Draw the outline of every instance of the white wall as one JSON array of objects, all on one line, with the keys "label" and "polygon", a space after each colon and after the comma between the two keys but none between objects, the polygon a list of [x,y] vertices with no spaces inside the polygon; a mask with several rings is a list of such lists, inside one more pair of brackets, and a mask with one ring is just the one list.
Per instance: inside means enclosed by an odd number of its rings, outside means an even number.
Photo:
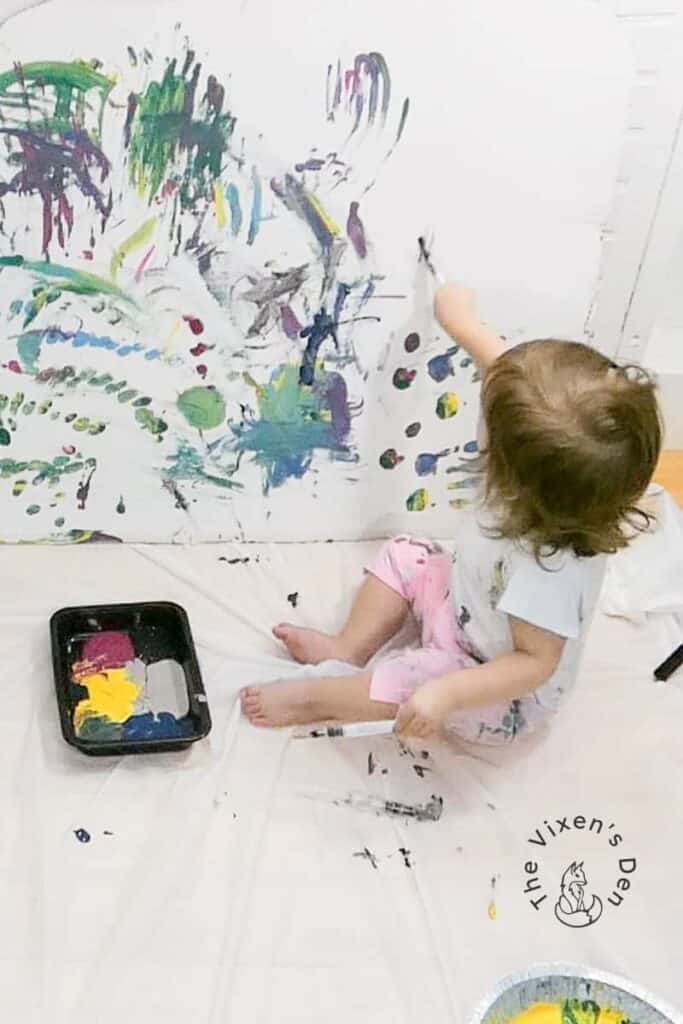
[{"label": "white wall", "polygon": [[603,281],[590,326],[596,345],[609,348],[601,339],[616,339],[620,359],[641,361],[658,374],[669,447],[683,447],[683,146],[680,135],[683,122],[683,3],[679,0],[599,0],[603,6],[613,10],[633,52],[634,74],[629,120],[612,216],[605,227]]}]

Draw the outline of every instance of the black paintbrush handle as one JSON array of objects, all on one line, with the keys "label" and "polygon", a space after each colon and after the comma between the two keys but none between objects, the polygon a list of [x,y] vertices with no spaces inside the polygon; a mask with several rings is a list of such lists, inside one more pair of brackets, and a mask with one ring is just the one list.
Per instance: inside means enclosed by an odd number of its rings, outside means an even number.
[{"label": "black paintbrush handle", "polygon": [[681,644],[668,658],[655,669],[654,676],[658,681],[667,681],[673,673],[683,664],[683,644]]}]

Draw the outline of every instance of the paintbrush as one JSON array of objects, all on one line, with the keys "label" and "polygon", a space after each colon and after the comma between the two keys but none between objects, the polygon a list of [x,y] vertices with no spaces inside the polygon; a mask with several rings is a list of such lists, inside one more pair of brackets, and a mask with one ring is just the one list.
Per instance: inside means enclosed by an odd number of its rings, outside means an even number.
[{"label": "paintbrush", "polygon": [[421,821],[439,821],[442,815],[444,803],[440,796],[432,795],[429,801],[424,804],[411,804],[361,792],[350,792],[342,797],[324,790],[309,788],[300,788],[297,792],[301,796],[307,799],[323,802],[328,802],[341,807],[345,806],[359,811],[398,817],[412,818]]},{"label": "paintbrush", "polygon": [[335,726],[319,727],[308,730],[301,730],[294,733],[292,737],[296,739],[317,738],[343,738],[382,736],[389,735],[394,732],[395,720],[379,720]]},{"label": "paintbrush", "polygon": [[443,285],[445,282],[443,275],[437,270],[434,264],[424,236],[420,236],[418,239],[418,244],[421,256],[432,276],[439,285]]}]

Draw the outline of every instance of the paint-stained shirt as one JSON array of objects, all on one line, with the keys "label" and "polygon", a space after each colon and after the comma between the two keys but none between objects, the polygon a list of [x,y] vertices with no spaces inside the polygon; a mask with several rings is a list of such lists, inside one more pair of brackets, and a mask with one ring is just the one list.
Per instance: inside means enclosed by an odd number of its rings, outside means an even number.
[{"label": "paint-stained shirt", "polygon": [[449,546],[452,556],[452,598],[456,611],[458,632],[462,646],[479,661],[488,661],[514,650],[510,621],[511,616],[567,639],[561,660],[554,676],[534,693],[543,706],[555,708],[562,695],[574,680],[585,638],[600,593],[606,566],[606,556],[579,557],[570,551],[561,551],[538,562],[529,546],[519,542],[489,536],[486,531],[495,521],[483,507],[456,512],[454,541]]}]

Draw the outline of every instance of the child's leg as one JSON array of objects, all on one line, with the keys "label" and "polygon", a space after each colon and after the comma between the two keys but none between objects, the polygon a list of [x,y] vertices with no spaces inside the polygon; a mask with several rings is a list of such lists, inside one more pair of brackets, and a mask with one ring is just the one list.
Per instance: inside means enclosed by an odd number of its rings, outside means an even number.
[{"label": "child's leg", "polygon": [[391,719],[396,717],[398,705],[369,699],[371,673],[366,671],[345,677],[328,677],[285,681],[247,687],[241,694],[242,711],[253,725],[265,727],[300,725],[325,721],[342,721],[346,722]]},{"label": "child's leg", "polygon": [[397,542],[392,540],[384,549],[378,562],[383,568],[378,570],[384,578],[379,577],[372,566],[355,600],[348,619],[339,634],[331,635],[287,624],[279,624],[273,631],[275,636],[284,643],[295,660],[307,664],[318,664],[327,660],[337,660],[364,667],[373,655],[391,639],[403,625],[410,607],[410,597],[398,576],[394,579],[389,567],[393,559],[392,548]]}]

